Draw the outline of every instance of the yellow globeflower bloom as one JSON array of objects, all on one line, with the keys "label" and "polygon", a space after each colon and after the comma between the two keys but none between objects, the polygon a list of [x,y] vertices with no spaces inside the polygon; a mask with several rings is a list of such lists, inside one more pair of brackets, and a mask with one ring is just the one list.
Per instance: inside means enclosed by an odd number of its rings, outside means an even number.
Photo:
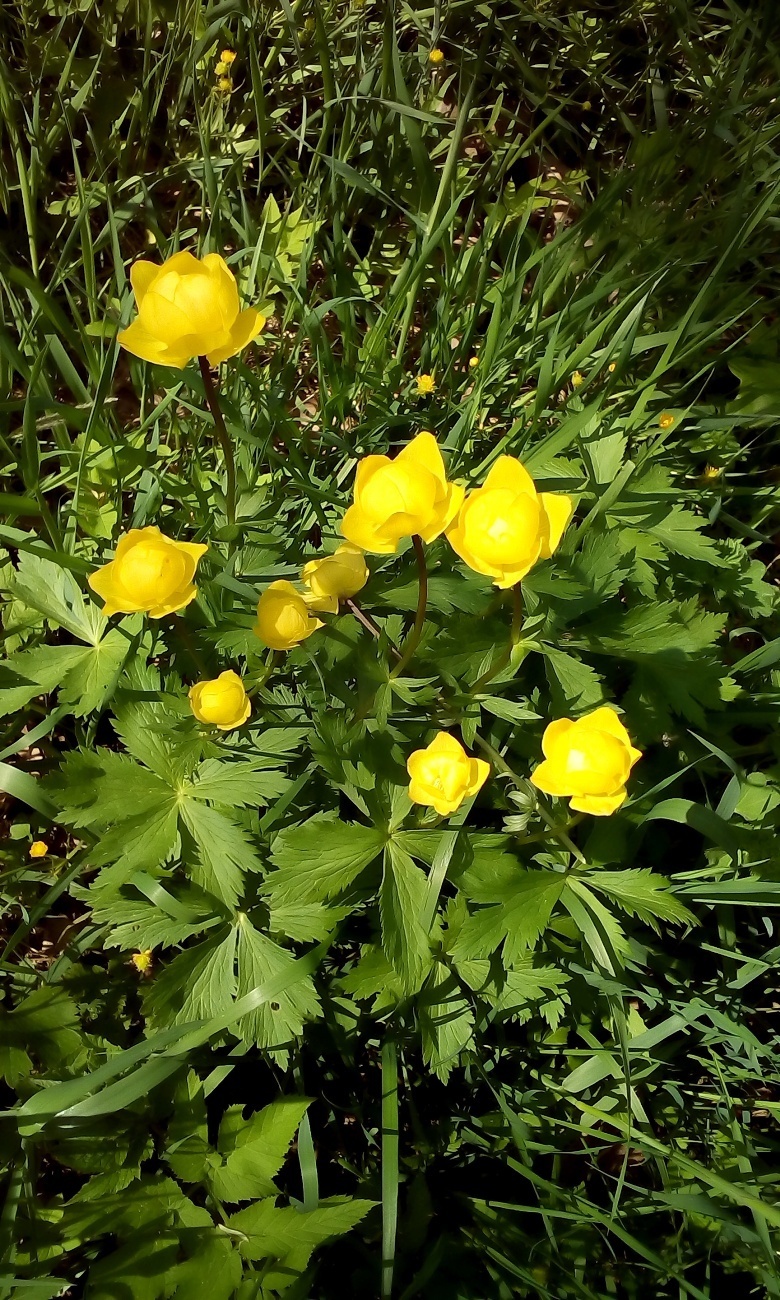
[{"label": "yellow globeflower bloom", "polygon": [[178,252],[160,266],[145,260],[137,261],[131,268],[130,277],[138,308],[138,318],[118,334],[120,344],[138,358],[181,369],[194,357],[205,355],[213,366],[236,354],[259,334],[266,319],[253,308],[241,309],[235,277],[219,254],[208,254],[199,260],[188,252]]},{"label": "yellow globeflower bloom", "polygon": [[436,385],[433,375],[425,373],[418,376],[416,380],[416,388],[418,396],[424,396],[432,394],[435,391]]},{"label": "yellow globeflower bloom", "polygon": [[48,854],[48,845],[43,840],[35,840],[31,845],[29,849],[29,857],[35,859],[42,858]]},{"label": "yellow globeflower bloom", "polygon": [[132,954],[131,961],[133,965],[139,974],[147,974],[153,963],[153,949],[145,949]]},{"label": "yellow globeflower bloom", "polygon": [[198,721],[215,726],[222,730],[228,730],[243,725],[250,716],[251,706],[242,680],[232,669],[221,673],[217,678],[197,683],[190,690],[188,695],[192,711]]},{"label": "yellow globeflower bloom", "polygon": [[280,580],[271,583],[261,595],[257,608],[257,623],[254,629],[255,635],[269,647],[276,650],[291,650],[324,624],[309,613],[310,603],[289,581]]},{"label": "yellow globeflower bloom", "polygon": [[347,511],[341,523],[341,531],[347,539],[362,550],[383,554],[395,553],[401,538],[417,534],[426,542],[431,542],[441,534],[456,515],[465,495],[463,487],[447,481],[443,459],[435,437],[429,432],[421,432],[393,460],[383,455],[369,455],[358,463],[353,504]]},{"label": "yellow globeflower bloom", "polygon": [[623,803],[627,795],[625,786],[632,767],[642,756],[640,751],[632,746],[628,732],[614,711],[608,707],[602,707],[575,721],[562,719],[553,722],[546,728],[542,742],[545,759],[531,775],[531,782],[543,792],[556,797],[569,797],[572,810],[603,816],[611,814]]},{"label": "yellow globeflower bloom", "polygon": [[491,469],[483,486],[469,493],[455,519],[447,528],[447,537],[457,554],[475,571],[491,577],[499,588],[511,587],[524,577],[539,559],[549,558],[558,545],[573,510],[572,498],[562,494],[538,493],[530,475],[517,458],[502,455]]},{"label": "yellow globeflower bloom", "polygon": [[302,579],[311,592],[310,607],[335,614],[338,610],[339,600],[351,598],[366,585],[369,575],[363,553],[359,548],[349,543],[343,543],[333,554],[308,562],[302,570]]},{"label": "yellow globeflower bloom", "polygon": [[208,549],[207,545],[174,541],[166,536],[154,525],[141,529],[132,529],[120,538],[114,560],[102,566],[88,578],[88,584],[105,602],[102,612],[107,617],[117,613],[144,612],[157,619],[181,610],[195,598],[197,591],[193,581],[199,560]]},{"label": "yellow globeflower bloom", "polygon": [[446,816],[455,812],[466,797],[476,794],[487,779],[490,769],[487,762],[469,756],[457,739],[445,732],[438,732],[426,749],[414,751],[407,760],[407,770],[410,776],[409,797],[412,802],[433,807],[441,815]]}]

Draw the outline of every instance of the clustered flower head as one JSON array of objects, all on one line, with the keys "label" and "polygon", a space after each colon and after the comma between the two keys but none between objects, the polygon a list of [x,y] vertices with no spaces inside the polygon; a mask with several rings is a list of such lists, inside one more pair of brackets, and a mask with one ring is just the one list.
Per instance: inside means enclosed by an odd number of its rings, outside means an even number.
[{"label": "clustered flower head", "polygon": [[212,367],[235,355],[259,335],[265,324],[265,318],[254,308],[241,308],[235,277],[222,257],[211,252],[200,259],[182,250],[160,265],[144,260],[136,261],[131,269],[130,278],[138,309],[138,318],[118,334],[118,341],[127,350],[140,359],[182,369],[195,357],[206,356]]},{"label": "clustered flower head", "polygon": [[217,86],[220,91],[224,93],[229,93],[233,90],[232,71],[232,66],[236,59],[236,52],[229,48],[225,48],[221,52],[214,69],[217,80]]}]

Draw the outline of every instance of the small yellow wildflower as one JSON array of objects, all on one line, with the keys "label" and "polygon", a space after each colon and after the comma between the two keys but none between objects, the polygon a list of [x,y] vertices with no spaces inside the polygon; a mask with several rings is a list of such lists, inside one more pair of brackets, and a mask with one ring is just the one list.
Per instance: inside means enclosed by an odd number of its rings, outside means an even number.
[{"label": "small yellow wildflower", "polygon": [[719,478],[722,473],[722,468],[708,464],[705,468],[701,476],[704,481],[711,481]]},{"label": "small yellow wildflower", "polygon": [[131,961],[139,974],[146,974],[151,968],[153,961],[153,949],[145,949],[132,954]]},{"label": "small yellow wildflower", "polygon": [[418,376],[416,381],[417,395],[424,396],[432,394],[436,387],[435,381],[433,375],[425,373]]},{"label": "small yellow wildflower", "polygon": [[610,373],[611,374],[615,372],[616,368],[616,364],[617,363],[613,362],[609,364],[608,369],[608,373]]},{"label": "small yellow wildflower", "polygon": [[572,374],[571,381],[572,385],[575,389],[580,387],[584,383],[584,378],[582,374],[577,370]]},{"label": "small yellow wildflower", "polygon": [[469,369],[475,369],[479,363],[479,359],[477,355],[473,355],[469,360],[468,365]]},{"label": "small yellow wildflower", "polygon": [[218,89],[224,93],[230,93],[233,88],[233,84],[231,78],[227,76],[218,77]]},{"label": "small yellow wildflower", "polygon": [[215,74],[218,76],[223,76],[228,73],[231,65],[221,60],[215,65]]},{"label": "small yellow wildflower", "polygon": [[42,858],[48,854],[48,846],[43,840],[35,840],[31,845],[29,851],[29,856],[34,859]]},{"label": "small yellow wildflower", "polygon": [[658,421],[659,427],[664,430],[672,427],[675,422],[675,418],[673,414],[666,412],[661,414]]},{"label": "small yellow wildflower", "polygon": [[435,66],[440,65],[444,60],[445,56],[443,51],[438,47],[431,50],[428,57],[430,63]]},{"label": "small yellow wildflower", "polygon": [[235,51],[229,48],[224,48],[220,54],[220,61],[229,66],[234,62],[237,56]]}]

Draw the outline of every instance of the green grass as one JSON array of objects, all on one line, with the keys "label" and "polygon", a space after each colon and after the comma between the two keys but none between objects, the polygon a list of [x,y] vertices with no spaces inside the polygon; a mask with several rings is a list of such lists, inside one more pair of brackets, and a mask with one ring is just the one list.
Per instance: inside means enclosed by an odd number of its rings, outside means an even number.
[{"label": "green grass", "polygon": [[[0,676],[0,863],[2,1295],[106,1298],[311,1296],[451,1300],[780,1295],[777,970],[780,646],[777,588],[779,33],[769,4],[638,0],[616,7],[551,0],[432,4],[23,0],[0,14],[0,580],[4,652]],[[335,540],[359,456],[400,446],[422,428],[435,430],[453,475],[475,485],[502,452],[521,457],[544,490],[574,493],[578,511],[557,558],[525,582],[521,652],[475,694],[508,639],[510,610],[436,544],[426,634],[396,693],[387,688],[387,651],[347,615],[282,662],[256,690],[253,729],[202,745],[187,711],[185,686],[232,664],[259,681],[268,663],[250,629],[259,591]],[[223,464],[199,373],[147,367],[116,347],[116,330],[133,316],[130,264],[185,248],[227,256],[246,300],[271,318],[260,341],[220,369],[220,400],[238,463],[238,524],[226,519]],[[546,833],[523,787],[550,717],[582,713],[605,698],[621,705],[644,755],[625,812],[568,826],[577,854]],[[179,619],[104,629],[84,582],[123,531],[155,522],[171,535],[210,543],[197,602]],[[499,754],[489,789],[449,833],[402,816],[403,760],[436,718]],[[313,1099],[277,1180],[276,1271],[255,1241],[270,1193],[231,1191],[252,1116],[280,1096]],[[200,758],[254,766],[246,808],[206,803],[169,835],[165,800]],[[398,642],[418,602],[413,557],[373,557],[363,607]],[[298,864],[318,858],[335,873],[350,852],[363,866],[301,919]],[[461,927],[497,902],[505,955],[469,949]],[[536,928],[522,870],[574,882]],[[217,92],[213,64],[226,44],[237,50],[232,95]],[[83,653],[68,677],[50,652],[77,643]],[[128,961],[139,946],[156,950],[148,981]],[[41,686],[20,705],[19,684],[37,663]],[[436,376],[431,398],[414,395],[418,373]],[[307,1230],[316,1246],[311,1263],[293,1253]],[[45,860],[27,858],[34,837],[51,845]],[[390,835],[383,885],[375,858]],[[279,1123],[280,1164],[292,1133]]]}]

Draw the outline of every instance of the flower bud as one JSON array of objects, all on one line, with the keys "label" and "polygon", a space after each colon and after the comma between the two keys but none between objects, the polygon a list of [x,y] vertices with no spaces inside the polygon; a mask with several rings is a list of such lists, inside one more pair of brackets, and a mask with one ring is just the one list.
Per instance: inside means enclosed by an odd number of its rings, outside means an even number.
[{"label": "flower bud", "polygon": [[250,716],[251,706],[242,680],[232,669],[221,673],[217,678],[197,683],[189,690],[189,699],[193,714],[200,722],[212,725],[222,730],[227,730],[243,725]]},{"label": "flower bud", "polygon": [[469,756],[457,739],[445,732],[439,732],[426,749],[414,751],[407,760],[407,770],[411,779],[408,793],[412,802],[432,807],[442,816],[450,815],[458,809],[464,798],[476,794],[487,779],[490,769],[487,762]]},{"label": "flower bud", "polygon": [[254,629],[255,635],[269,647],[276,650],[291,650],[324,624],[309,613],[309,602],[287,580],[280,580],[270,584],[262,594],[257,607],[257,623]]},{"label": "flower bud", "polygon": [[207,545],[174,541],[166,536],[154,525],[141,529],[133,529],[119,539],[114,560],[102,566],[88,578],[88,584],[105,602],[102,612],[107,617],[117,613],[145,612],[154,618],[160,618],[182,609],[196,597],[197,590],[193,582],[198,562],[207,549]]},{"label": "flower bud", "polygon": [[333,613],[337,613],[339,600],[350,598],[363,588],[368,580],[369,574],[362,551],[350,543],[343,543],[333,554],[309,562],[303,567],[302,578],[311,593],[309,607]]}]

